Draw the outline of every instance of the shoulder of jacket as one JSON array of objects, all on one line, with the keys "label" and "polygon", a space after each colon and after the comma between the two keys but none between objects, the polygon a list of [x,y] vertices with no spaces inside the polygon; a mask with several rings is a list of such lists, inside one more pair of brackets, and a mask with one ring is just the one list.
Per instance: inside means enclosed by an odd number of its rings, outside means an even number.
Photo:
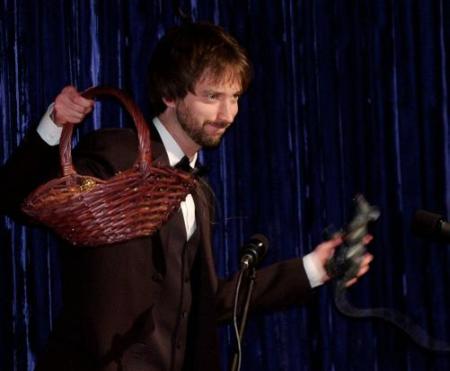
[{"label": "shoulder of jacket", "polygon": [[86,142],[100,142],[123,140],[127,142],[137,142],[137,134],[136,130],[129,128],[104,128],[106,129],[101,129],[90,132],[83,136],[80,141],[80,145]]}]

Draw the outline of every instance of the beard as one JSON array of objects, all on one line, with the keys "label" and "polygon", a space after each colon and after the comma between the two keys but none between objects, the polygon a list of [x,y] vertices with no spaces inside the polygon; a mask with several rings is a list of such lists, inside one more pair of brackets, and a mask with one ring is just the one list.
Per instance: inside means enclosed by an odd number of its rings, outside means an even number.
[{"label": "beard", "polygon": [[213,148],[218,146],[226,130],[215,135],[208,133],[205,127],[209,125],[219,129],[227,129],[231,124],[231,122],[225,121],[207,121],[201,122],[197,120],[187,106],[183,104],[181,104],[176,107],[176,116],[179,123],[182,128],[195,143],[204,148]]}]

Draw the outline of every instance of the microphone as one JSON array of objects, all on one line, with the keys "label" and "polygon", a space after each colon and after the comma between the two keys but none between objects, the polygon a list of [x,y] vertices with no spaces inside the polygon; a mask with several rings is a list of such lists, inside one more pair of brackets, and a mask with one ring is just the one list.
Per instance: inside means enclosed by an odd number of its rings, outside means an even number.
[{"label": "microphone", "polygon": [[412,225],[412,230],[415,235],[419,237],[428,238],[435,240],[439,242],[450,242],[450,225],[443,216],[436,214],[423,210],[417,210],[413,218]]},{"label": "microphone", "polygon": [[264,235],[260,234],[254,234],[249,240],[241,249],[241,254],[240,262],[242,270],[253,268],[262,260],[266,253],[269,245],[269,241]]}]

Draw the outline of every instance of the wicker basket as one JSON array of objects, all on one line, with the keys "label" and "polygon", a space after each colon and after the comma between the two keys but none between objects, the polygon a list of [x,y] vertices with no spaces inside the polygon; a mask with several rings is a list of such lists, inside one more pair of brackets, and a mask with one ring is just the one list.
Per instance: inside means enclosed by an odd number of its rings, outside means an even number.
[{"label": "wicker basket", "polygon": [[65,125],[63,131],[60,144],[60,159],[63,177],[52,180],[36,189],[27,197],[22,206],[23,211],[37,221],[51,228],[61,237],[74,245],[99,246],[124,241],[139,237],[151,235],[165,223],[174,211],[178,209],[181,201],[193,190],[197,182],[191,174],[174,168],[152,166],[149,129],[143,115],[131,99],[122,90],[106,87],[95,87],[85,91],[82,95],[90,99],[101,97],[113,97],[119,100],[132,117],[136,126],[139,140],[139,154],[133,167],[106,180],[77,174],[73,166],[71,152],[73,125]]}]

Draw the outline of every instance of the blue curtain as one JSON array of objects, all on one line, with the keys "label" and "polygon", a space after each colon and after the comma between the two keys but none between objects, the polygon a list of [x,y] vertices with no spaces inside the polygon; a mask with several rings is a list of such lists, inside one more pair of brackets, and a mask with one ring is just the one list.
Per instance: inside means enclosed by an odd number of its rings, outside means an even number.
[{"label": "blue curtain", "polygon": [[[255,78],[250,89],[242,99],[237,121],[218,150],[203,152],[203,160],[212,167],[210,178],[217,197],[218,215],[215,244],[218,271],[225,276],[236,269],[239,245],[254,232],[267,234],[272,243],[265,264],[308,253],[322,238],[322,230],[330,224],[342,227],[351,215],[351,197],[359,191],[380,208],[383,215],[372,231],[376,238],[370,248],[375,257],[370,274],[349,292],[351,301],[359,307],[391,307],[406,313],[435,337],[450,341],[450,263],[449,246],[428,243],[411,236],[410,223],[413,212],[420,207],[448,216],[450,207],[450,147],[448,93],[450,67],[450,4],[444,0],[185,0],[180,5],[196,20],[208,20],[224,26],[248,49],[254,64]],[[0,107],[1,127],[0,158],[3,164],[29,129],[33,131],[46,107],[64,86],[71,83],[81,89],[98,84],[118,86],[131,92],[149,118],[145,81],[146,67],[154,45],[167,28],[177,23],[172,2],[161,0],[89,0],[68,2],[53,0],[0,0]],[[383,321],[349,319],[336,312],[331,285],[320,289],[312,302],[304,308],[252,316],[244,340],[243,370],[384,370],[449,370],[450,355],[427,352],[413,344],[407,337]],[[42,350],[61,305],[58,247],[52,235],[42,230],[26,228],[4,216],[0,220],[0,370],[32,370],[37,352]],[[126,119],[116,105],[98,104],[92,119],[79,129],[78,136],[97,127],[126,125]],[[229,326],[221,330],[223,363],[225,369],[234,341]]]}]

